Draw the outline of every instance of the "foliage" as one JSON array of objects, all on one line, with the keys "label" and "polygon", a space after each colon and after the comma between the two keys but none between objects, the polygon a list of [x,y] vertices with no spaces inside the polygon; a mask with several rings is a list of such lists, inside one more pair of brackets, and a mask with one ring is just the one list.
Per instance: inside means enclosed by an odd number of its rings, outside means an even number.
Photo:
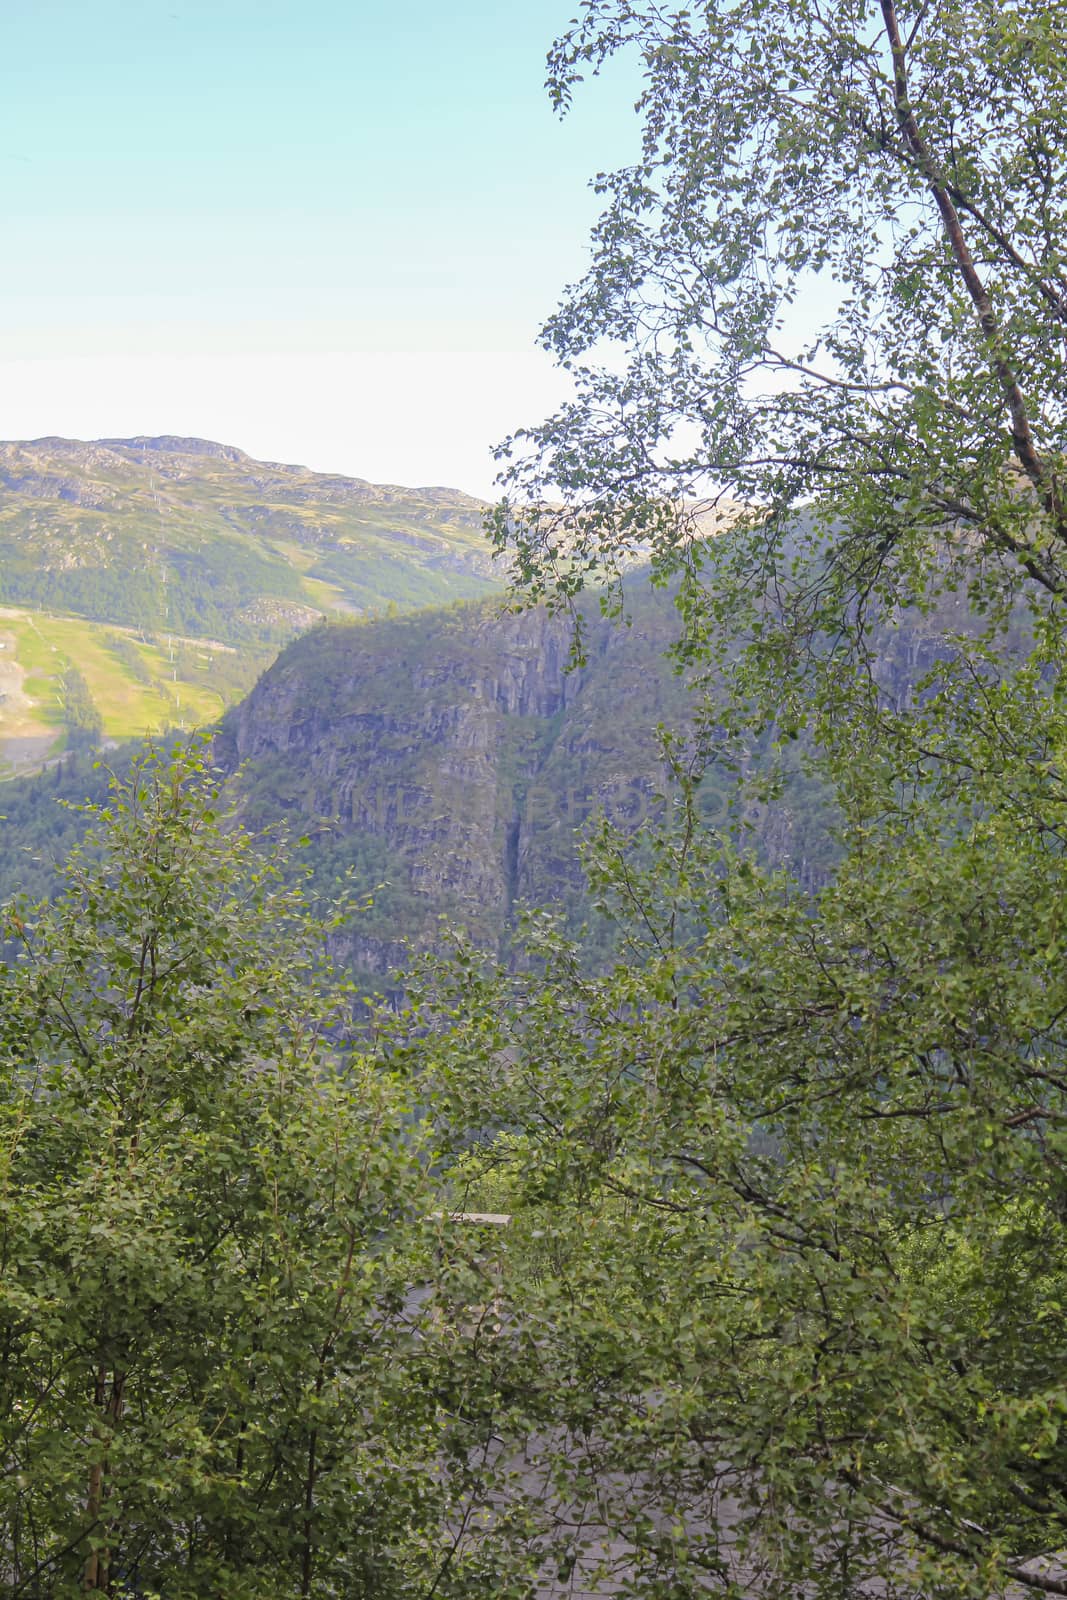
[{"label": "foliage", "polygon": [[[803,1593],[845,1600],[871,1591],[939,1600],[1029,1592],[1067,1593],[1067,1579],[1027,1564],[1067,1544],[1067,1324],[1064,1315],[1067,938],[1062,755],[1067,727],[1060,690],[1029,668],[991,686],[1000,738],[966,701],[927,710],[926,736],[952,748],[953,762],[904,801],[895,756],[865,761],[843,803],[842,863],[824,888],[808,893],[700,827],[683,791],[675,831],[654,835],[641,873],[624,841],[604,836],[590,868],[629,933],[631,956],[604,978],[587,975],[579,949],[548,920],[532,923],[521,971],[489,970],[470,953],[436,971],[408,1045],[450,1111],[457,1183],[479,1182],[516,1214],[500,1296],[514,1322],[537,1330],[538,1369],[559,1403],[544,1433],[549,1473],[566,1503],[587,1502],[587,1530],[569,1535],[569,1559],[596,1563],[592,1546],[607,1540],[615,1580],[628,1595]],[[966,752],[974,779],[961,794],[956,773]]]},{"label": "foliage", "polygon": [[[215,780],[194,750],[139,761],[65,867],[63,892],[50,910],[10,907],[5,924],[22,957],[0,971],[0,1577],[5,1595],[53,1600],[87,1591],[177,1597],[465,1595],[494,1569],[489,1538],[464,1537],[479,1487],[472,1462],[487,1426],[477,1404],[478,1364],[467,1354],[469,1306],[443,1292],[412,1300],[436,1249],[451,1290],[472,1282],[462,1247],[440,1239],[421,1142],[395,1079],[348,1044],[344,991],[330,992],[315,946],[323,937],[252,838],[221,824]],[[467,1361],[471,1405],[461,1415],[454,1378]]]},{"label": "foliage", "polygon": [[39,777],[5,782],[0,820],[0,903],[18,897],[33,901],[50,898],[57,892],[62,861],[83,838],[89,825],[89,806],[103,808],[108,796],[111,773],[125,778],[134,755],[134,747],[124,747],[112,753],[109,770],[105,768],[87,752],[70,751]]},{"label": "foliage", "polygon": [[[1062,593],[1067,522],[1067,372],[1067,42],[1055,7],[985,0],[964,9],[952,0],[899,7],[891,0],[747,0],[674,11],[624,0],[589,0],[549,58],[549,90],[564,109],[582,75],[629,48],[645,63],[642,155],[630,168],[596,179],[607,206],[594,234],[592,267],[544,328],[544,344],[576,377],[577,398],[557,415],[507,444],[509,501],[497,519],[497,541],[514,546],[526,585],[572,593],[589,572],[641,545],[666,569],[693,556],[694,498],[711,496],[748,509],[715,576],[713,614],[720,627],[741,607],[756,632],[763,595],[772,592],[798,625],[836,629],[860,611],[923,596],[934,563],[1001,596],[1022,575],[1049,593]],[[816,508],[808,531],[796,519],[798,505]],[[563,513],[545,505],[553,486],[564,495]]]},{"label": "foliage", "polygon": [[[681,772],[674,828],[647,829],[636,850],[605,829],[589,857],[593,884],[627,932],[624,960],[596,977],[558,926],[535,918],[517,971],[463,950],[428,977],[406,1048],[437,1085],[459,1179],[493,1169],[503,1130],[515,1228],[501,1266],[503,1314],[532,1334],[546,1472],[572,1516],[555,1540],[563,1567],[631,1596],[922,1596],[926,1600],[1067,1592],[1067,1575],[1052,1557],[1067,1545],[1067,1332],[1063,1295],[1067,1062],[1064,652],[1067,254],[1067,40],[1053,8],[1018,4],[743,0],[674,11],[624,0],[588,0],[549,60],[549,89],[564,107],[580,74],[632,46],[645,62],[643,155],[631,169],[596,180],[607,200],[589,273],[545,328],[545,343],[576,376],[575,402],[513,441],[496,538],[515,550],[526,591],[570,606],[590,576],[650,550],[659,577],[681,568],[687,657],[709,669],[703,745],[735,759],[751,803],[776,790],[777,775],[751,765],[762,740],[786,749],[809,729],[805,757],[837,822],[838,858],[815,883],[760,864],[742,834],[702,825],[698,776]],[[902,696],[883,672],[884,641],[935,610],[955,619]],[[733,502],[729,530],[701,541],[698,498]]]},{"label": "foliage", "polygon": [[64,715],[68,728],[68,745],[75,751],[93,748],[99,741],[102,731],[102,719],[83,674],[72,662],[65,670],[62,680]]}]

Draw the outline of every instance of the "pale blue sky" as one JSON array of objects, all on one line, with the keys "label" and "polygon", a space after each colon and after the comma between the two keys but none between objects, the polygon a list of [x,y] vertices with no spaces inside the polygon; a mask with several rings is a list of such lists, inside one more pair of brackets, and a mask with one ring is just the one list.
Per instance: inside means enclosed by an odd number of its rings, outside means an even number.
[{"label": "pale blue sky", "polygon": [[0,15],[0,169],[5,197],[0,272],[0,437],[177,430],[205,434],[263,453],[380,479],[448,481],[486,494],[492,477],[488,446],[517,422],[533,420],[562,390],[533,341],[565,280],[581,270],[596,203],[586,184],[597,168],[618,165],[636,151],[637,68],[618,67],[560,124],[542,91],[545,48],[574,11],[574,0],[414,0],[403,6],[358,0],[27,0]]}]

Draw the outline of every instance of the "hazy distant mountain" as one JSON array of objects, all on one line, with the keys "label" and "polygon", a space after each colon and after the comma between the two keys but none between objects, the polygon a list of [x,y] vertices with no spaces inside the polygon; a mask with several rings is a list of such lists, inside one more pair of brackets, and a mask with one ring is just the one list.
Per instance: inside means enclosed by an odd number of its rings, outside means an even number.
[{"label": "hazy distant mountain", "polygon": [[15,766],[55,749],[64,730],[115,737],[212,719],[250,684],[282,642],[321,617],[405,609],[485,594],[499,585],[482,531],[483,503],[448,488],[409,489],[255,460],[235,448],[203,440],[166,436],[84,442],[53,438],[0,444],[0,760]]},{"label": "hazy distant mountain", "polygon": [[0,600],[112,622],[240,642],[326,612],[428,604],[485,592],[494,580],[481,525],[483,503],[459,492],[442,488],[408,489],[254,460],[237,449],[207,441],[167,437],[82,442],[52,438],[0,445]]}]

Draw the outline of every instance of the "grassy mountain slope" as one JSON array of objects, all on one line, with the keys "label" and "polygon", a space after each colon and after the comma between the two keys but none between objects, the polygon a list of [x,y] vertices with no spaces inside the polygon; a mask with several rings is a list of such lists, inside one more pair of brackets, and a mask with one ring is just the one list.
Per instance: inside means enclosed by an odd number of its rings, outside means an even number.
[{"label": "grassy mountain slope", "polygon": [[[328,898],[344,887],[375,899],[371,910],[354,915],[338,937],[336,954],[363,981],[377,985],[408,958],[406,944],[424,948],[439,940],[442,922],[465,929],[480,943],[501,948],[520,902],[559,906],[573,924],[589,915],[577,844],[588,819],[601,810],[626,830],[657,813],[668,785],[654,725],[684,728],[693,711],[686,686],[662,655],[679,626],[670,595],[642,587],[635,578],[630,595],[631,627],[604,620],[590,602],[584,668],[568,673],[569,623],[538,610],[507,615],[493,599],[375,621],[320,624],[291,643],[243,702],[226,713],[214,749],[248,826],[280,823],[311,842],[293,861],[311,872],[316,890]],[[73,758],[35,781],[11,783],[0,792],[0,898],[18,888],[47,889],[47,856],[71,842],[71,813],[54,805],[104,781]],[[755,841],[768,859],[792,863],[807,881],[815,881],[829,861],[826,799],[814,781],[796,770],[777,803],[745,813]],[[886,637],[878,675],[887,696],[902,701],[962,621],[950,606]],[[735,803],[736,782],[728,770],[712,768],[701,786],[707,821],[723,823]],[[606,929],[594,924],[587,948],[592,962],[609,954]]]},{"label": "grassy mountain slope", "polygon": [[64,732],[72,727],[63,679],[72,665],[83,678],[99,733],[111,739],[214,719],[250,684],[285,640],[321,617],[410,608],[488,593],[498,585],[482,533],[482,503],[455,490],[407,489],[254,460],[236,449],[201,440],[164,437],[82,442],[52,438],[0,445],[0,756],[10,769],[61,751]]},{"label": "grassy mountain slope", "polygon": [[[80,619],[0,607],[0,778],[59,755],[69,748],[98,741],[107,745],[139,735],[214,723],[228,704],[250,688],[260,670],[269,663],[270,655],[211,642],[149,636]],[[81,717],[70,687],[72,668],[84,687]]]},{"label": "grassy mountain slope", "polygon": [[[354,916],[338,940],[337,953],[353,972],[375,984],[406,959],[405,943],[434,944],[443,918],[489,944],[499,943],[519,902],[560,902],[577,918],[586,908],[576,852],[577,832],[595,808],[631,824],[652,809],[664,774],[653,729],[656,722],[679,723],[685,716],[686,689],[662,658],[675,619],[669,598],[643,593],[635,599],[633,627],[624,629],[590,616],[588,666],[568,674],[569,623],[540,612],[504,615],[496,601],[479,601],[373,621],[320,624],[291,643],[245,701],[226,714],[214,746],[247,826],[281,823],[312,840],[293,865],[310,869],[316,890],[331,898],[342,886],[375,899],[371,910]],[[105,793],[105,779],[77,752],[37,779],[8,783],[0,795],[0,898],[18,889],[47,893],[49,857],[63,852],[78,834],[77,817],[56,802]]]}]

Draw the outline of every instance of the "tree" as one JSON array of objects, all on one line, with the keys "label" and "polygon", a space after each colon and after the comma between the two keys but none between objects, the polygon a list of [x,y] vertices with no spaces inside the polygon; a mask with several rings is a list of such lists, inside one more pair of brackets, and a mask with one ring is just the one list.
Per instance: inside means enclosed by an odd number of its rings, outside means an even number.
[{"label": "tree", "polygon": [[95,747],[100,741],[103,730],[103,721],[84,676],[74,663],[69,663],[62,677],[62,696],[64,715],[68,730],[68,747],[75,752]]},{"label": "tree", "polygon": [[179,749],[138,762],[65,867],[61,892],[51,907],[9,909],[5,930],[20,954],[0,972],[0,1585],[5,1597],[55,1600],[89,1591],[193,1600],[312,1596],[461,1595],[494,1571],[488,1537],[474,1538],[479,1477],[473,1463],[486,1426],[474,1400],[460,1417],[456,1385],[484,1389],[463,1299],[432,1291],[433,1276],[473,1288],[466,1247],[443,1238],[423,1142],[395,1076],[351,1047],[348,998],[315,954],[323,936],[263,845],[220,814],[217,787],[201,753]]},{"label": "tree", "polygon": [[[500,1300],[528,1336],[548,1472],[570,1517],[556,1529],[559,1561],[637,1595],[982,1597],[1067,1592],[1053,1553],[1067,1546],[1067,1329],[1063,1308],[1065,1182],[1064,650],[1067,267],[1067,33],[1051,6],[749,1],[673,12],[624,0],[590,0],[550,57],[550,90],[564,107],[581,72],[632,45],[646,63],[642,160],[597,182],[607,199],[589,274],[545,328],[545,343],[576,376],[575,402],[507,445],[509,497],[495,523],[528,591],[567,604],[585,582],[646,552],[660,577],[680,570],[688,654],[732,669],[709,678],[706,743],[745,762],[755,728],[806,737],[805,758],[826,784],[836,864],[814,891],[760,865],[739,837],[707,832],[697,806],[700,752],[680,751],[664,826],[633,844],[603,832],[589,857],[592,880],[628,935],[630,957],[596,978],[551,923],[535,922],[519,970],[489,969],[468,952],[430,978],[411,1048],[436,1076],[464,1183],[473,1167],[513,1196]],[[902,706],[881,692],[878,655],[913,608],[940,618],[941,655]],[[729,531],[700,540],[700,498],[736,501]],[[774,794],[776,778],[752,773],[751,794]]]},{"label": "tree", "polygon": [[[899,9],[895,0],[744,0],[673,10],[621,0],[589,0],[549,57],[549,91],[563,111],[583,73],[625,49],[638,50],[645,67],[642,158],[595,182],[608,204],[594,234],[592,267],[544,328],[543,343],[576,378],[577,398],[554,417],[503,446],[510,500],[497,522],[497,540],[514,545],[526,585],[569,592],[638,543],[663,567],[685,561],[694,529],[694,501],[710,495],[753,507],[714,580],[722,617],[774,581],[811,623],[839,622],[841,608],[876,595],[891,603],[921,591],[934,555],[972,583],[984,576],[996,590],[1024,575],[1051,595],[1065,588],[1067,418],[1067,39],[1055,6],[933,0]],[[817,583],[791,573],[782,554],[796,554],[798,504],[815,506]],[[565,495],[562,518],[544,500],[553,487]]]},{"label": "tree", "polygon": [[[632,1596],[923,1596],[925,1600],[1067,1592],[1067,1572],[1040,1559],[1067,1544],[1067,1324],[1064,1320],[1067,1098],[1065,860],[1058,829],[1035,830],[1032,802],[1044,775],[985,769],[963,814],[958,795],[927,793],[905,807],[892,760],[863,765],[864,801],[843,831],[841,865],[815,895],[696,826],[683,798],[675,829],[651,833],[643,867],[631,841],[602,837],[590,868],[633,946],[630,958],[598,978],[550,921],[534,923],[518,972],[487,968],[470,956],[435,974],[410,1049],[438,1083],[439,1119],[450,1105],[458,1181],[469,1185],[474,1157],[495,1203],[511,1211],[499,1296],[505,1323],[524,1330],[547,1480],[568,1516],[556,1530],[557,1560]],[[1006,739],[1039,721],[1063,747],[1063,701],[1036,677],[1028,709],[1001,690],[995,709]],[[982,730],[956,727],[946,737],[981,761]]]}]

